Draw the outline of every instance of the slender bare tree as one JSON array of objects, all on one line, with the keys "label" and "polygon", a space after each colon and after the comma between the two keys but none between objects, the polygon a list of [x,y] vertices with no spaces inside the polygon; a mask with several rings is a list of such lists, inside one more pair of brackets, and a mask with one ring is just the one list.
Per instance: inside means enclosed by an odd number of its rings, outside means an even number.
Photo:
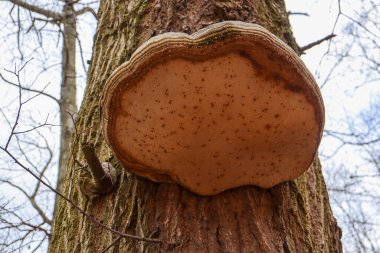
[{"label": "slender bare tree", "polygon": [[[61,57],[62,58],[61,69],[62,76],[60,90],[60,98],[56,100],[59,104],[61,132],[60,145],[59,168],[57,188],[59,191],[66,174],[68,160],[70,152],[70,138],[74,131],[73,123],[70,114],[73,115],[77,112],[76,95],[77,88],[76,83],[77,76],[76,67],[77,55],[76,57],[78,36],[77,31],[77,17],[87,12],[91,13],[96,17],[96,11],[89,6],[82,7],[78,10],[75,10],[75,6],[81,1],[73,0],[64,0],[63,3],[62,10],[55,11],[21,0],[8,0],[16,6],[27,10],[32,18],[32,22],[49,22],[57,24],[59,31],[62,35],[63,39]],[[43,17],[42,20],[38,17]]]},{"label": "slender bare tree", "polygon": [[[27,78],[22,79],[21,72],[1,70],[0,75],[2,92],[12,86],[15,96],[15,101],[9,100],[17,106],[20,87],[24,98],[44,97],[49,99],[50,106],[44,100],[40,101],[52,108],[58,106],[60,118],[58,124],[61,130],[59,148],[54,145],[52,132],[56,132],[48,122],[52,122],[52,117],[48,118],[45,123],[35,122],[35,116],[39,112],[31,107],[22,109],[30,112],[30,117],[26,116],[26,111],[22,112],[23,117],[17,128],[22,130],[21,121],[28,121],[28,125],[40,126],[25,132],[16,132],[14,141],[9,144],[15,155],[33,169],[41,179],[50,179],[54,173],[50,170],[58,168],[58,180],[55,186],[59,189],[66,170],[70,147],[70,139],[73,132],[73,119],[77,111],[76,101],[77,97],[76,91],[78,82],[77,63],[82,62],[83,71],[87,71],[85,52],[77,30],[79,19],[87,13],[95,21],[96,15],[97,1],[52,1],[48,3],[44,1],[32,1],[10,0],[1,2],[3,9],[10,11],[2,13],[2,39],[8,47],[3,49],[7,52],[2,59],[2,64],[9,65],[5,62],[10,54],[9,61],[16,62],[29,62]],[[12,189],[23,196],[8,203],[7,208],[10,212],[3,219],[5,226],[0,227],[1,233],[9,234],[3,242],[3,247],[7,246],[7,251],[38,244],[45,243],[50,234],[52,216],[51,211],[55,201],[51,199],[52,193],[41,186],[41,182],[29,183],[27,177],[19,181],[20,174],[8,160],[4,159],[1,164],[2,173],[0,183],[8,189]],[[2,105],[0,118],[5,124],[12,125],[13,114],[18,112]],[[40,85],[41,79],[54,68],[61,68],[61,78],[48,77],[51,86]],[[49,125],[50,131],[40,127]],[[55,81],[60,79],[60,85],[55,86]],[[52,46],[59,49],[58,55]],[[45,90],[51,88],[50,92]],[[58,156],[58,167],[56,162]],[[56,155],[58,149],[59,156]],[[32,61],[28,60],[33,57]]]}]

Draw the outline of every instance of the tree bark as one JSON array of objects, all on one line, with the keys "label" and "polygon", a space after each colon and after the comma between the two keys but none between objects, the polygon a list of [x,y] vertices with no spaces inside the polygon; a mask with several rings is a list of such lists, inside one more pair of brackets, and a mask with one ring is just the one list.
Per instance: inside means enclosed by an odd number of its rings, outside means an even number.
[{"label": "tree bark", "polygon": [[71,147],[70,140],[74,132],[74,123],[72,117],[77,112],[76,97],[76,40],[77,36],[76,25],[76,17],[73,4],[71,0],[65,2],[62,14],[63,35],[62,62],[62,81],[61,86],[60,109],[61,135],[60,136],[60,148],[59,165],[57,187],[58,192],[63,190],[63,184],[66,174]]},{"label": "tree bark", "polygon": [[65,184],[64,193],[89,213],[108,226],[123,232],[141,236],[158,238],[162,240],[161,244],[134,241],[129,239],[122,238],[100,228],[82,216],[66,202],[61,201],[55,216],[50,252],[101,252],[108,248],[108,252],[306,252],[341,252],[340,231],[332,214],[318,158],[305,174],[296,180],[281,184],[269,190],[265,190],[252,186],[247,186],[229,190],[212,197],[204,197],[196,195],[178,185],[165,183],[154,183],[129,173],[119,165],[104,141],[100,124],[100,102],[105,82],[113,70],[128,59],[136,47],[154,35],[170,31],[178,31],[192,33],[210,24],[225,20],[239,20],[262,25],[287,43],[297,52],[297,46],[293,38],[283,0],[258,0],[252,1],[239,0],[227,1],[175,1],[145,0],[125,1],[119,0],[109,1],[105,0],[100,3],[99,20],[85,96],[78,118],[79,141],[72,143],[75,159],[83,162],[83,156],[80,151],[80,143],[92,143],[103,161],[111,161],[120,174],[119,184],[112,194],[100,197],[88,197],[80,191],[81,186],[87,182],[88,172],[75,163],[71,156]]}]

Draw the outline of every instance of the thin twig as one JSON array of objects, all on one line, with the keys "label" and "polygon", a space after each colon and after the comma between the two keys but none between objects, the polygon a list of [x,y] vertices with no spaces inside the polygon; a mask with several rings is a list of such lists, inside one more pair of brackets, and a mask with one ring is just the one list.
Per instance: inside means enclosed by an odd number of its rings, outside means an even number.
[{"label": "thin twig", "polygon": [[95,10],[90,7],[87,6],[75,12],[75,15],[78,16],[83,14],[87,12],[89,12],[93,15],[95,19],[97,19],[97,15],[95,11]]},{"label": "thin twig", "polygon": [[[45,90],[38,90],[31,88],[23,86],[21,86],[21,89],[27,91],[40,94],[50,98],[52,99],[59,104],[60,104],[60,100],[55,97],[52,95],[45,92],[43,91]],[[5,82],[10,85],[14,86],[18,88],[20,88],[20,85],[14,83],[7,79],[0,73],[0,78]],[[46,88],[45,86],[44,89]]]},{"label": "thin twig", "polygon": [[116,234],[125,238],[142,241],[154,243],[161,243],[161,240],[158,239],[141,237],[136,235],[132,235],[124,233],[109,227],[103,224],[95,218],[90,215],[80,207],[73,201],[55,189],[38,176],[30,169],[18,160],[8,149],[9,144],[16,131],[15,130],[18,124],[20,117],[22,107],[25,102],[22,102],[21,86],[20,73],[25,67],[29,63],[30,59],[18,70],[16,70],[16,64],[13,72],[6,69],[7,72],[14,74],[17,78],[19,86],[19,96],[18,100],[19,102],[19,106],[15,121],[12,127],[11,126],[11,131],[5,146],[0,146],[0,150],[4,151],[14,162],[27,172],[38,181],[46,187],[51,191],[63,199],[72,206],[76,209],[85,217],[98,226],[106,230]]},{"label": "thin twig", "polygon": [[103,249],[101,253],[105,253],[106,252],[119,241],[122,237],[120,236],[117,238],[109,245],[104,249]]},{"label": "thin twig", "polygon": [[289,11],[287,12],[288,16],[293,15],[310,16],[308,13],[304,12],[295,12]]},{"label": "thin twig", "polygon": [[42,127],[49,126],[61,126],[59,125],[58,125],[47,123],[49,116],[49,114],[46,118],[44,123],[39,125],[26,130],[18,131],[13,132],[14,135],[27,133],[33,131]]},{"label": "thin twig", "polygon": [[62,15],[59,13],[42,8],[36,5],[30,4],[22,0],[8,0],[12,3],[23,8],[32,12],[37,13],[46,17],[54,19],[59,20],[61,19]]},{"label": "thin twig", "polygon": [[[11,140],[16,128],[18,124],[19,118],[21,113],[22,103],[21,83],[19,75],[20,72],[30,60],[23,65],[21,69],[16,72],[16,66],[13,74],[17,77],[19,88],[19,96],[18,98],[19,104],[16,116],[16,118],[11,130],[11,134],[10,134],[5,146],[5,149],[6,151]],[[7,71],[11,73],[13,72],[6,70]]]},{"label": "thin twig", "polygon": [[56,194],[67,202],[76,209],[84,216],[90,220],[92,222],[102,228],[111,232],[119,235],[125,238],[142,241],[154,243],[161,243],[161,239],[148,238],[127,234],[114,229],[107,226],[103,224],[95,218],[90,215],[86,212],[73,201],[61,193],[57,191],[52,187],[33,173],[30,169],[25,166],[15,157],[6,149],[0,146],[0,149],[4,151],[8,156],[12,158],[14,162],[26,171],[37,180],[39,181],[50,190]]},{"label": "thin twig", "polygon": [[313,42],[304,46],[299,48],[302,54],[306,51],[320,44],[325,41],[327,41],[335,37],[337,35],[333,34],[329,34],[331,35],[328,35],[321,39]]}]

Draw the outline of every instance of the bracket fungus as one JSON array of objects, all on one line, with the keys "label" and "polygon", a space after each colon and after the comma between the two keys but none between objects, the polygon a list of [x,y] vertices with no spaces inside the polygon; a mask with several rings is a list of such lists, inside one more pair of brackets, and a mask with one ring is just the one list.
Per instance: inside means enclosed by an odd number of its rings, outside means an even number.
[{"label": "bracket fungus", "polygon": [[245,185],[254,185],[264,188],[269,188],[282,182],[294,179],[308,169],[314,158],[321,139],[324,122],[324,106],[318,86],[310,73],[295,52],[278,38],[260,26],[241,22],[229,21],[211,25],[191,35],[180,33],[167,33],[152,38],[138,48],[129,60],[114,71],[107,81],[102,102],[102,122],[105,139],[123,165],[136,174],[157,182],[175,182],[200,195],[213,195],[228,189]]}]

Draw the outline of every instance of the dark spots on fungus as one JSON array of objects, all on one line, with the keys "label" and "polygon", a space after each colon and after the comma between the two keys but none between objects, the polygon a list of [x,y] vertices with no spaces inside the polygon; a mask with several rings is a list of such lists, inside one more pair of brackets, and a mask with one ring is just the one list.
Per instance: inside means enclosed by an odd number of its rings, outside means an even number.
[{"label": "dark spots on fungus", "polygon": [[285,89],[295,93],[301,93],[303,91],[301,87],[293,84],[288,83],[287,82],[284,86]]},{"label": "dark spots on fungus", "polygon": [[225,102],[227,103],[223,103],[223,107],[228,107],[230,104],[230,102]]},{"label": "dark spots on fungus", "polygon": [[267,57],[270,61],[274,61],[275,59],[274,55],[273,54],[269,54]]},{"label": "dark spots on fungus", "polygon": [[[146,61],[140,78],[135,75],[128,82],[132,84],[123,92],[124,86],[120,88],[122,101],[120,106],[128,115],[117,112],[124,119],[112,127],[125,135],[114,138],[109,130],[106,136],[114,143],[120,141],[126,155],[138,162],[134,171],[138,174],[140,168],[148,168],[159,175],[170,172],[177,182],[199,194],[211,195],[242,184],[255,184],[264,185],[274,183],[282,178],[289,179],[287,173],[299,172],[298,164],[305,164],[303,157],[295,159],[291,152],[303,153],[306,148],[309,152],[312,148],[306,145],[302,146],[303,142],[310,143],[310,139],[319,138],[321,127],[313,126],[320,122],[323,110],[311,103],[317,101],[312,96],[316,91],[314,86],[313,91],[299,73],[294,77],[288,64],[275,62],[269,66],[264,65],[270,62],[265,57],[272,58],[276,55],[267,48],[261,53],[255,49],[244,50],[245,45],[252,44],[260,47],[260,43],[241,43],[238,50],[226,42],[231,52],[215,52],[222,44],[208,49],[204,45],[202,57],[197,58],[201,51],[191,54],[198,46],[187,48],[190,59],[175,55],[173,50],[171,56],[161,55],[159,63]],[[273,180],[273,174],[277,171],[281,172]],[[257,51],[261,59],[254,59]],[[289,75],[288,81],[280,73]],[[307,95],[294,93],[308,91]],[[243,52],[244,56],[239,55],[239,49]],[[155,180],[155,175],[148,177]],[[186,47],[185,43],[177,45]],[[164,75],[170,79],[160,78]],[[294,82],[287,85],[290,79]],[[283,119],[287,119],[285,127]],[[273,73],[278,73],[272,78]]]}]

